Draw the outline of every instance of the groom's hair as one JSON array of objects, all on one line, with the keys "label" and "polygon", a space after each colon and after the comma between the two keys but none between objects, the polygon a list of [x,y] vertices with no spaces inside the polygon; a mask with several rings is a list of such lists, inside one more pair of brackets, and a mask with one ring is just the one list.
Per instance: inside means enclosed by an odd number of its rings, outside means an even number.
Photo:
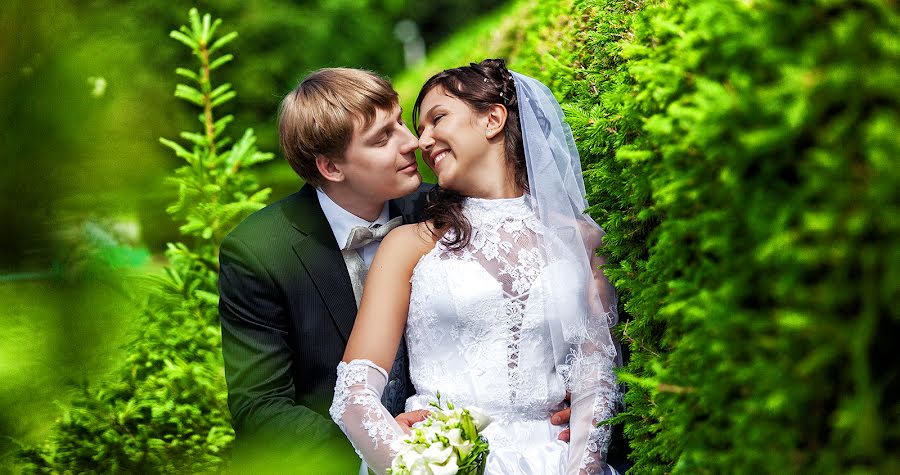
[{"label": "groom's hair", "polygon": [[398,103],[398,95],[386,79],[371,71],[345,68],[325,68],[310,74],[291,92],[282,101],[279,114],[279,133],[281,146],[287,160],[296,173],[307,182],[315,186],[321,185],[324,181],[316,166],[316,157],[320,155],[340,163],[354,133],[354,128],[358,125],[360,131],[372,125],[378,110],[392,110]]}]

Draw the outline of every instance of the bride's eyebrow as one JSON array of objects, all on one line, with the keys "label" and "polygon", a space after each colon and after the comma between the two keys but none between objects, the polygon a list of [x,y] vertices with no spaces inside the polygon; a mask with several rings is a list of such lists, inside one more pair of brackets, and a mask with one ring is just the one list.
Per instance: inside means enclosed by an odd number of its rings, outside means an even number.
[{"label": "bride's eyebrow", "polygon": [[422,128],[421,122],[421,118],[426,118],[430,117],[433,111],[439,107],[440,107],[444,104],[437,104],[433,106],[425,113],[426,114],[420,116],[420,124],[417,125],[417,130],[420,134],[421,133],[423,126]]}]

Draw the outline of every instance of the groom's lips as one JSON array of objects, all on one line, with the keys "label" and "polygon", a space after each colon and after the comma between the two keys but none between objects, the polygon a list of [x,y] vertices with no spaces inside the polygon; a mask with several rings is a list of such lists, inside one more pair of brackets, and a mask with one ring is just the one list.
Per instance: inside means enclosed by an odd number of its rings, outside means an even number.
[{"label": "groom's lips", "polygon": [[418,167],[416,162],[414,161],[399,169],[398,172],[407,173],[414,171],[418,171]]}]

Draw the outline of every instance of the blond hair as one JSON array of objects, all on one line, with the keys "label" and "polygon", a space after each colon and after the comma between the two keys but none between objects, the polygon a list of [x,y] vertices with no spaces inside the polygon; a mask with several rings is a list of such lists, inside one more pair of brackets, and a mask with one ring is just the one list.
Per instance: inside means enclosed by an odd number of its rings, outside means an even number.
[{"label": "blond hair", "polygon": [[398,104],[398,95],[387,80],[371,71],[346,68],[325,68],[310,74],[291,92],[282,101],[279,114],[279,129],[280,143],[287,160],[296,173],[307,182],[315,186],[321,185],[324,180],[316,167],[315,158],[320,155],[340,163],[354,133],[354,126],[359,123],[363,129],[370,126],[379,110],[390,110]]}]

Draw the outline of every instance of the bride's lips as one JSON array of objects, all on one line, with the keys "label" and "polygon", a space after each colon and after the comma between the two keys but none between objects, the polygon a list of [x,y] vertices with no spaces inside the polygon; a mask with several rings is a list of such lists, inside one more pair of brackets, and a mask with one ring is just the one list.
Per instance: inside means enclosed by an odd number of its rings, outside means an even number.
[{"label": "bride's lips", "polygon": [[432,161],[433,166],[437,166],[441,160],[442,161],[450,152],[449,149],[442,149],[436,151],[430,155],[431,163]]}]

